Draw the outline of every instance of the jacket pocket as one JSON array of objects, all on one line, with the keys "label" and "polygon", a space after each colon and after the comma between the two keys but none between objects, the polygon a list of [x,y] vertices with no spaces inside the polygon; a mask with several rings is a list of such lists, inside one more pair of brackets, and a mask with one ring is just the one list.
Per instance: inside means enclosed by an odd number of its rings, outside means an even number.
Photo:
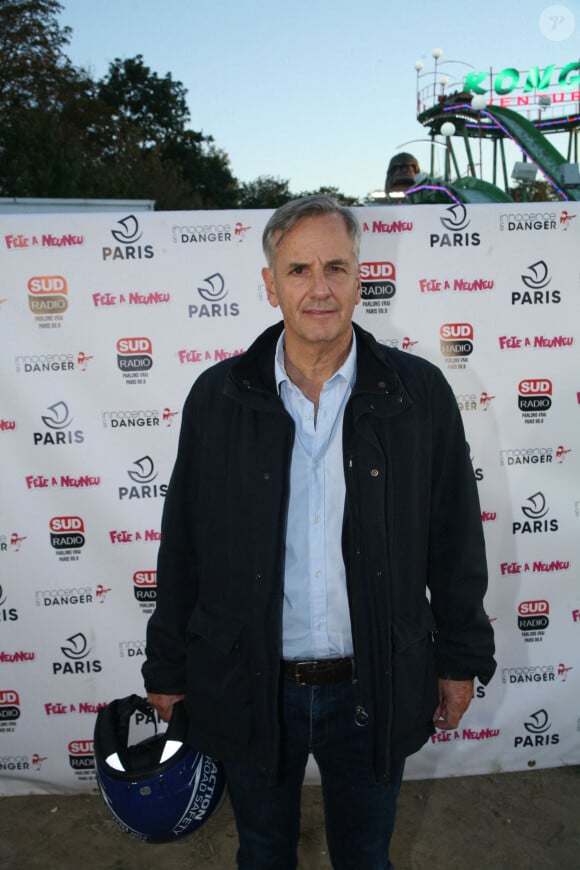
[{"label": "jacket pocket", "polygon": [[192,727],[213,737],[226,739],[230,747],[243,745],[249,741],[251,728],[250,689],[242,639],[242,622],[236,618],[226,615],[213,614],[199,607],[193,613],[188,624],[187,663],[187,707]]},{"label": "jacket pocket", "polygon": [[425,737],[432,732],[432,718],[438,702],[438,686],[434,655],[433,632],[436,624],[427,602],[419,623],[393,625],[393,654],[392,663],[393,685],[393,727],[392,736],[394,742],[404,744],[413,739],[413,736],[424,732]]}]

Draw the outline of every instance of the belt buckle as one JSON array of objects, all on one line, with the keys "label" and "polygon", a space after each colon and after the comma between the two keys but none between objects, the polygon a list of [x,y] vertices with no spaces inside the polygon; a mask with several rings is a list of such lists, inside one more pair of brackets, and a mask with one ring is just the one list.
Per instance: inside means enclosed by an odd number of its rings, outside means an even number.
[{"label": "belt buckle", "polygon": [[294,665],[294,673],[296,684],[301,687],[305,687],[309,684],[305,681],[301,675],[301,668],[310,665],[317,664],[312,661],[296,661]]}]

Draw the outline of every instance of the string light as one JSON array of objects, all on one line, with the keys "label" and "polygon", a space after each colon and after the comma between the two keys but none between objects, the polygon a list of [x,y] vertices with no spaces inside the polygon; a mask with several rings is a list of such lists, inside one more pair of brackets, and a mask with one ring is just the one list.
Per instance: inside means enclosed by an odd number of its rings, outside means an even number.
[{"label": "string light", "polygon": [[426,184],[422,184],[406,191],[406,196],[410,196],[411,194],[419,192],[423,190],[427,190],[438,191],[446,193],[458,206],[461,202],[458,197],[451,192],[447,187],[443,185]]}]

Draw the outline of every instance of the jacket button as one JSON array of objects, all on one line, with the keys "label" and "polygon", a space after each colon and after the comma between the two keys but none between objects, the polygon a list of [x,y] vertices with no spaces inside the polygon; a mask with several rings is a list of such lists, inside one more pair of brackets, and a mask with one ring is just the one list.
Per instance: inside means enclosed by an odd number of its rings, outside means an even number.
[{"label": "jacket button", "polygon": [[397,403],[399,404],[403,404],[404,400],[402,396],[399,395],[397,398]]},{"label": "jacket button", "polygon": [[378,477],[380,473],[378,469],[374,468],[370,470],[371,477],[376,478]]},{"label": "jacket button", "polygon": [[263,476],[263,479],[266,480],[266,481],[270,479],[270,474],[269,472],[265,472]]},{"label": "jacket button", "polygon": [[360,727],[364,727],[368,724],[369,718],[368,714],[364,707],[360,706],[357,706],[354,717],[356,725]]},{"label": "jacket button", "polygon": [[255,578],[257,581],[261,581],[263,579],[263,575],[259,573],[258,572],[255,576]]},{"label": "jacket button", "polygon": [[251,385],[249,380],[247,379],[243,379],[242,381],[242,385],[247,388],[250,388]]}]

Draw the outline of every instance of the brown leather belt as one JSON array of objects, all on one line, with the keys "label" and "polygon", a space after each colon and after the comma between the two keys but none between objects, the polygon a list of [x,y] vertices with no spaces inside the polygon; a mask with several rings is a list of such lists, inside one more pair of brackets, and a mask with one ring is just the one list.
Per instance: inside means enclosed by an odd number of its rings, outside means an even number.
[{"label": "brown leather belt", "polygon": [[281,667],[284,675],[295,680],[296,684],[300,686],[316,686],[334,683],[344,680],[353,678],[353,663],[351,658],[340,658],[338,659],[327,659],[311,661],[282,660]]}]

